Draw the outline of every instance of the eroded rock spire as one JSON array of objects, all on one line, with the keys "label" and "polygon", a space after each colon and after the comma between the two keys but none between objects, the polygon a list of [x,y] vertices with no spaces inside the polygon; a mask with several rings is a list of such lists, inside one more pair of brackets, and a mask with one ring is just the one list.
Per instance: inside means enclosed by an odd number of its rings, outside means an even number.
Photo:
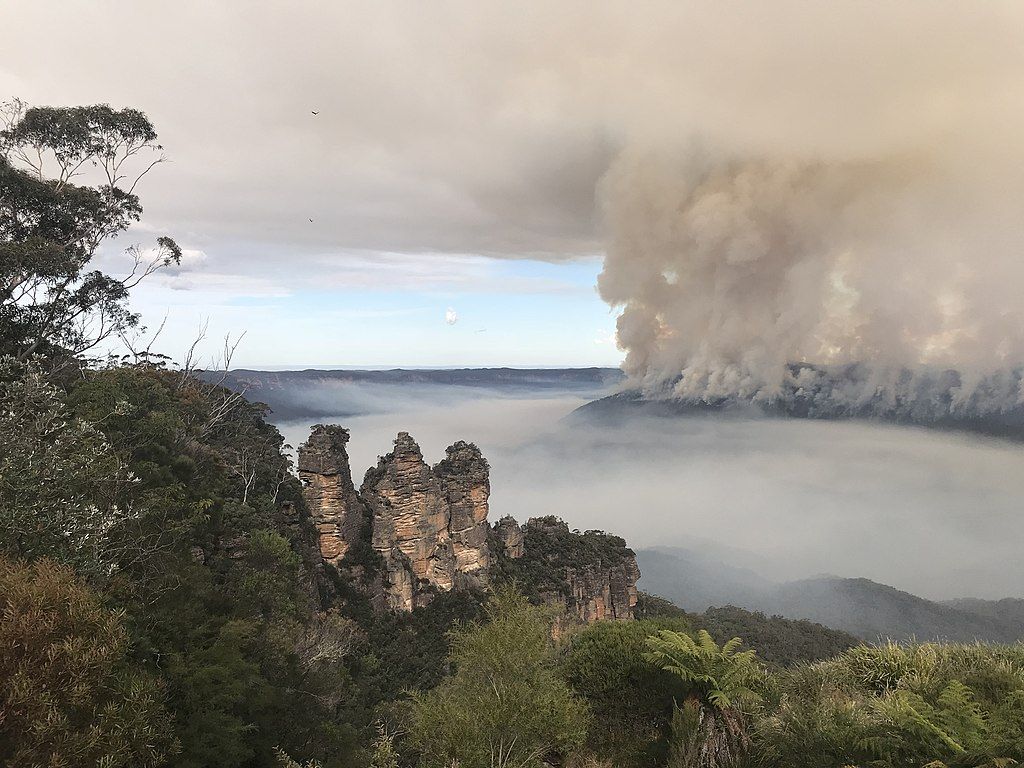
[{"label": "eroded rock spire", "polygon": [[319,535],[320,552],[325,562],[337,566],[364,532],[365,508],[354,487],[346,447],[349,437],[349,431],[337,425],[315,425],[308,440],[298,448],[298,473],[303,485],[305,498]]}]

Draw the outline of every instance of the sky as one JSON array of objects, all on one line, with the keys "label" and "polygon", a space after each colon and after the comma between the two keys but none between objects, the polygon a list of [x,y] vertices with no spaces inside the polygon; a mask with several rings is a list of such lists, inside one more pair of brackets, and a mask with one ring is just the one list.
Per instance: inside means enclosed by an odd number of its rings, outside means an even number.
[{"label": "sky", "polygon": [[[544,137],[546,158],[511,174],[498,157],[513,143],[534,141],[530,114],[510,118],[507,135],[482,139],[480,121],[504,121],[501,110],[519,100],[498,87],[492,104],[455,108],[482,86],[483,73],[463,71],[458,56],[478,56],[493,27],[460,41],[477,52],[444,50],[462,9],[366,4],[195,2],[0,2],[0,101],[17,96],[30,104],[69,105],[100,103],[141,108],[154,123],[168,159],[139,186],[145,212],[142,222],[101,254],[100,266],[116,275],[127,262],[122,249],[169,233],[185,251],[182,267],[156,275],[137,289],[132,300],[150,334],[163,325],[156,347],[179,358],[201,327],[207,326],[206,354],[216,355],[223,335],[244,336],[232,364],[251,367],[359,366],[617,366],[622,356],[614,344],[614,315],[595,293],[602,257],[582,191],[561,189],[559,165],[577,163],[570,136]],[[469,133],[478,135],[469,147],[458,146]]]},{"label": "sky", "polygon": [[[121,248],[171,234],[186,251],[182,266],[154,277],[132,299],[150,330],[165,324],[157,346],[176,357],[205,323],[210,339],[246,334],[233,363],[251,367],[434,365],[617,365],[616,321],[624,305],[635,308],[617,337],[646,360],[648,294],[666,270],[655,260],[653,275],[634,269],[636,253],[652,252],[648,232],[670,265],[693,238],[673,220],[675,157],[696,147],[717,156],[824,162],[832,167],[897,158],[941,182],[891,208],[912,224],[882,232],[916,239],[907,253],[935,248],[916,241],[924,223],[949,220],[948,211],[986,214],[941,232],[945,243],[986,235],[990,275],[1015,275],[1024,174],[1018,144],[1024,125],[1024,5],[1008,0],[965,6],[947,0],[718,2],[468,2],[320,2],[0,0],[0,97],[54,105],[100,103],[141,108],[153,120],[168,158],[139,187],[146,212],[141,223],[102,254],[101,265],[115,274],[124,262]],[[876,267],[893,261],[884,249],[870,262],[872,308],[904,300],[892,292],[937,280],[913,266],[897,281]],[[969,307],[1004,307],[1016,280],[1001,279],[977,293]],[[717,268],[708,287],[665,299],[679,317],[679,307],[716,293]],[[614,280],[605,279],[605,302],[596,289],[610,239],[616,245]],[[629,160],[638,157],[665,173],[634,177]],[[682,322],[668,331],[693,337],[700,329]],[[788,297],[767,301],[769,322]],[[636,214],[624,225],[611,204]],[[679,352],[670,349],[667,366],[678,369]]]}]

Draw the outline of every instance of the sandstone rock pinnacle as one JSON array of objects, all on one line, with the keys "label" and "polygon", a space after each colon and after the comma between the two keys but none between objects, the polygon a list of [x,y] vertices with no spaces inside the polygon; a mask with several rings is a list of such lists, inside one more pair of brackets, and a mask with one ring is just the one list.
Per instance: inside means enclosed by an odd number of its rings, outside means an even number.
[{"label": "sandstone rock pinnacle", "polygon": [[363,533],[365,509],[353,485],[347,452],[345,446],[349,439],[349,431],[336,425],[315,425],[308,440],[298,448],[298,473],[303,485],[305,498],[319,535],[319,546],[323,560],[337,566],[349,549]]},{"label": "sandstone rock pinnacle", "polygon": [[477,446],[460,440],[447,448],[445,458],[432,467],[426,463],[418,444],[406,431],[398,433],[392,450],[367,472],[358,493],[352,481],[346,446],[350,435],[343,427],[316,425],[298,453],[298,469],[309,511],[318,533],[322,561],[345,571],[376,608],[409,611],[428,604],[436,594],[454,590],[487,588],[493,571],[526,586],[537,580],[537,574],[547,572],[535,585],[539,598],[562,605],[573,621],[589,622],[601,619],[631,619],[637,599],[638,572],[635,556],[622,539],[598,531],[572,532],[564,522],[554,517],[532,518],[522,529],[511,516],[500,519],[491,531],[488,522],[490,488],[488,463]]}]

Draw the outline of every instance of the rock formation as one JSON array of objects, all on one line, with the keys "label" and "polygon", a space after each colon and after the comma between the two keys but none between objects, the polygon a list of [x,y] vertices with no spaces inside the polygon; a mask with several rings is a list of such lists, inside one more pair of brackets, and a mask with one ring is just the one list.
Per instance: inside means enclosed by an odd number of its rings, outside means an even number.
[{"label": "rock formation", "polygon": [[481,586],[486,583],[490,560],[487,538],[490,488],[488,463],[475,444],[459,441],[446,449],[446,457],[433,468],[441,483],[450,511],[449,528],[455,560],[456,579],[461,579],[469,586]]},{"label": "rock formation", "polygon": [[569,569],[567,575],[571,596],[566,605],[567,609],[573,611],[580,620],[586,623],[604,619],[632,619],[638,596],[636,584],[641,575],[634,555],[619,564],[609,567],[587,565],[579,569]]},{"label": "rock formation", "polygon": [[494,526],[495,537],[502,547],[505,555],[512,559],[517,559],[523,556],[524,550],[524,533],[514,518],[510,516],[504,516]]},{"label": "rock formation", "polygon": [[336,425],[315,425],[307,442],[298,448],[298,473],[304,488],[304,495],[319,535],[320,552],[324,561],[337,566],[361,535],[365,516],[364,505],[355,490],[345,446],[349,439],[349,431]]},{"label": "rock formation", "polygon": [[[368,471],[358,494],[352,483],[346,448],[349,432],[339,427],[317,426],[299,452],[299,472],[308,506],[320,534],[320,548],[323,559],[337,567],[343,566],[346,554],[369,532],[370,543],[384,565],[383,602],[392,609],[406,611],[427,604],[435,593],[466,588],[481,588],[487,586],[490,557],[487,540],[489,484],[487,463],[475,445],[459,441],[447,449],[447,457],[432,468],[425,462],[419,447],[407,432],[399,433],[393,451],[379,459],[378,465]],[[367,518],[371,524],[364,530]]]},{"label": "rock formation", "polygon": [[441,591],[451,591],[455,582],[455,561],[449,526],[451,513],[440,482],[423,459],[419,447],[408,433],[401,432],[396,440],[394,450],[380,459],[377,467],[368,471],[360,492],[370,508],[373,521],[373,547],[383,558],[387,569],[389,586],[388,601],[393,608],[407,611],[426,601],[420,596],[429,586]]},{"label": "rock formation", "polygon": [[621,538],[598,531],[571,531],[566,523],[555,517],[531,518],[522,529],[510,518],[499,521],[493,531],[495,541],[502,543],[503,557],[502,568],[504,575],[538,598],[562,605],[569,616],[585,623],[603,619],[632,619],[638,595],[636,584],[640,576],[635,555]]},{"label": "rock formation", "polygon": [[486,588],[492,578],[515,582],[533,598],[563,605],[571,620],[632,619],[637,597],[638,570],[635,556],[622,539],[595,531],[579,533],[555,517],[532,518],[522,529],[512,517],[504,517],[491,529],[487,521],[490,491],[488,463],[475,445],[460,441],[447,448],[445,458],[432,467],[425,462],[419,446],[406,431],[399,433],[392,450],[367,472],[358,493],[353,485],[346,448],[350,433],[341,427],[317,425],[306,443],[299,447],[298,468],[309,512],[318,534],[321,559],[353,579],[376,608],[409,611],[428,604],[438,592]]}]

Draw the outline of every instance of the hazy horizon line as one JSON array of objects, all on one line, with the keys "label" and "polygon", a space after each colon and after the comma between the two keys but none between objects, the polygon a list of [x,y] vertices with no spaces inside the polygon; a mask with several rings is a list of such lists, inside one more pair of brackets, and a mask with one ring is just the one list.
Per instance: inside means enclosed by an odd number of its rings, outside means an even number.
[{"label": "hazy horizon line", "polygon": [[596,365],[510,365],[404,365],[397,364],[393,365],[246,365],[232,366],[231,371],[245,370],[273,372],[297,372],[311,370],[336,371],[380,371],[403,370],[436,370],[440,371],[469,370],[493,370],[502,369],[525,370],[584,370],[588,369],[621,370],[621,366]]}]

